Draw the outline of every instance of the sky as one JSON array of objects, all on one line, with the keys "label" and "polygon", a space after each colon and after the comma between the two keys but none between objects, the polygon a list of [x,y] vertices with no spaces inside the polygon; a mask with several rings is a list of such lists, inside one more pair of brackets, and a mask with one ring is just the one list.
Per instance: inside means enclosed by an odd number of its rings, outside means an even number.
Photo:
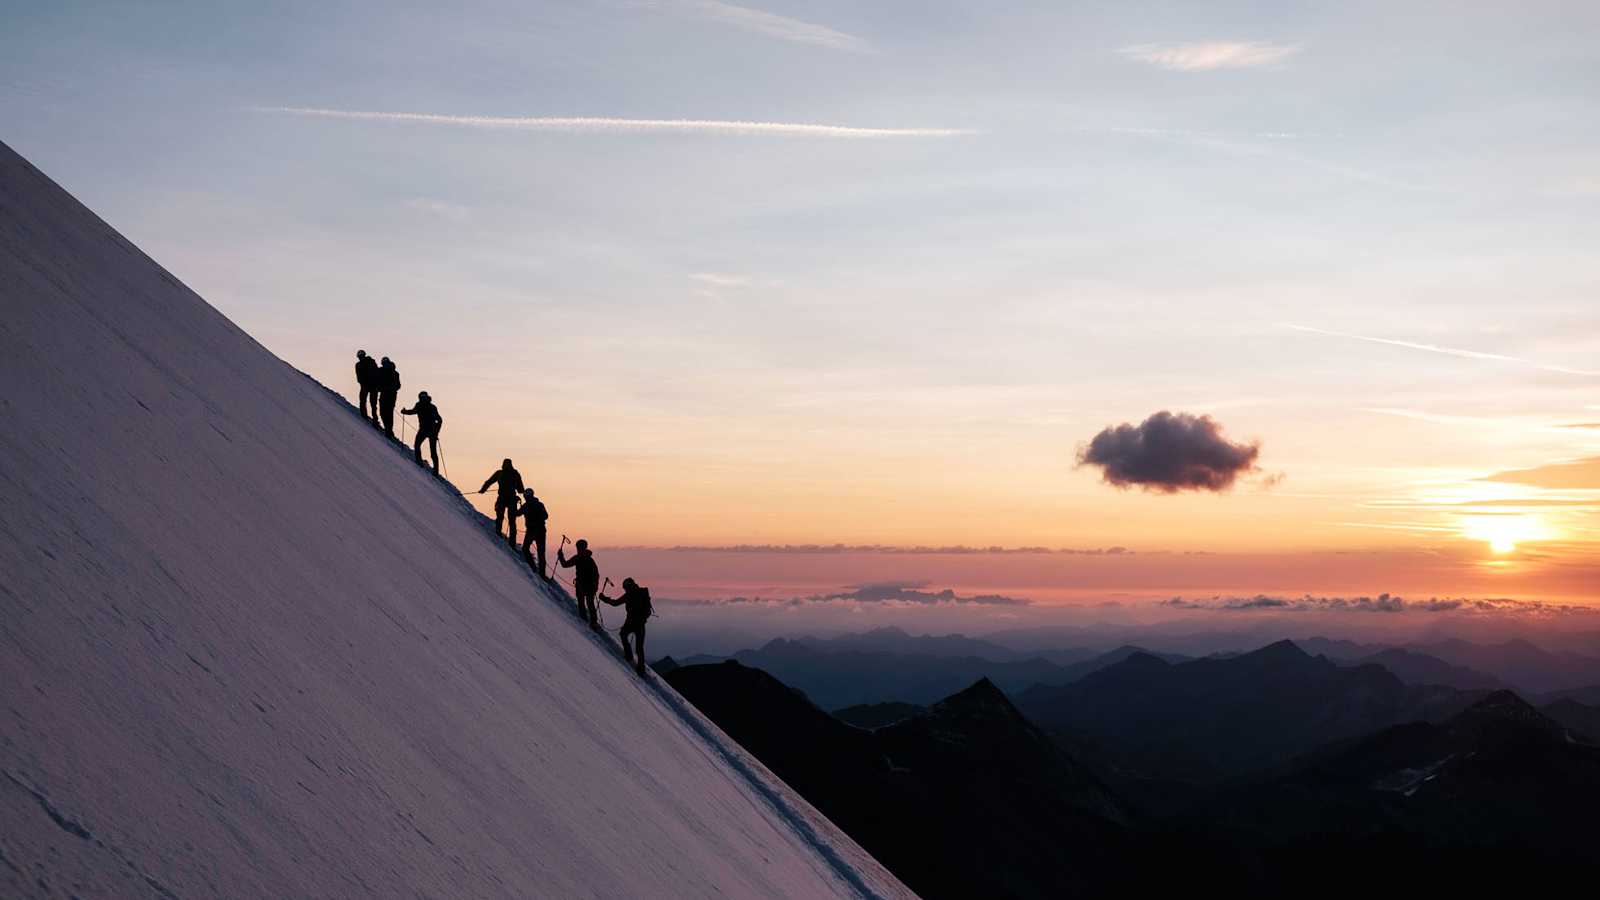
[{"label": "sky", "polygon": [[[551,508],[554,533],[581,532],[601,548],[740,547],[738,553],[627,551],[674,598],[808,597],[887,580],[1051,604],[1259,593],[1503,597],[1566,603],[1600,601],[1600,29],[1600,5],[1576,2],[1120,3],[820,2],[654,0],[432,4],[394,2],[5,4],[0,10],[0,135],[282,358],[354,399],[354,350],[395,358],[407,400],[427,388],[441,407],[450,478],[469,489],[509,455]],[[1176,448],[1226,462],[1177,475],[1142,456],[1154,422],[1179,429]],[[906,554],[914,548],[1046,548],[1094,553]],[[811,544],[859,548],[827,554],[791,552]]]}]

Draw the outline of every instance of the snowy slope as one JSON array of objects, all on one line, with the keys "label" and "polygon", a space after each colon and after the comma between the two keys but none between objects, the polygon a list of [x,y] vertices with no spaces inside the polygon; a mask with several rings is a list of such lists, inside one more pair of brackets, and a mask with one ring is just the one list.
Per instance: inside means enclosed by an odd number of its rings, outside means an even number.
[{"label": "snowy slope", "polygon": [[362,424],[346,403],[272,355],[10,150],[0,144],[0,741],[0,897],[405,897],[910,896],[900,883],[660,682],[642,681],[535,583],[463,500]]}]

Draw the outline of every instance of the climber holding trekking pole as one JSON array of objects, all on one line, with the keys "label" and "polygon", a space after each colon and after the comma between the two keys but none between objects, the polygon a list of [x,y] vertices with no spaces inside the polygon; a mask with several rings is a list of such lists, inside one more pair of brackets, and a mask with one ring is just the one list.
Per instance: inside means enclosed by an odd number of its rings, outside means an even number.
[{"label": "climber holding trekking pole", "polygon": [[574,568],[573,591],[577,604],[578,616],[587,620],[592,629],[599,630],[598,610],[595,604],[596,593],[600,587],[599,569],[585,539],[579,539],[575,544],[575,556],[569,559],[564,554],[564,548],[568,538],[563,534],[562,546],[558,548],[557,565],[566,568]]},{"label": "climber holding trekking pole", "polygon": [[[637,673],[643,677],[646,673],[645,652],[644,645],[647,621],[653,610],[648,589],[639,585],[630,577],[623,580],[623,596],[613,599],[601,593],[598,599],[609,605],[626,607],[626,620],[619,632],[622,642],[624,659],[633,663]],[[630,647],[630,634],[634,639],[636,646]]]}]

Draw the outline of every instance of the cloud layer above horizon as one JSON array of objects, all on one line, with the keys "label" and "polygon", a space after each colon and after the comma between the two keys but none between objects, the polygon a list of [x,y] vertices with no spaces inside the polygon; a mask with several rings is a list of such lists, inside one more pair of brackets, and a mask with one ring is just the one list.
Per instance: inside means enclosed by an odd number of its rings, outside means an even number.
[{"label": "cloud layer above horizon", "polygon": [[919,581],[886,581],[858,585],[841,592],[786,598],[772,598],[737,596],[714,600],[674,600],[669,602],[704,604],[735,604],[803,605],[834,603],[859,603],[876,605],[945,606],[1027,606],[1032,602],[1028,599],[995,594],[960,595],[948,588],[937,591],[922,590],[928,583]]},{"label": "cloud layer above horizon", "polygon": [[1306,595],[1289,597],[1260,594],[1246,597],[1172,598],[1158,603],[1162,608],[1219,612],[1343,612],[1366,613],[1450,613],[1560,615],[1600,615],[1600,609],[1581,605],[1509,598],[1447,598],[1431,597],[1420,600],[1408,600],[1402,596],[1383,593],[1376,596],[1359,596],[1351,597]]}]

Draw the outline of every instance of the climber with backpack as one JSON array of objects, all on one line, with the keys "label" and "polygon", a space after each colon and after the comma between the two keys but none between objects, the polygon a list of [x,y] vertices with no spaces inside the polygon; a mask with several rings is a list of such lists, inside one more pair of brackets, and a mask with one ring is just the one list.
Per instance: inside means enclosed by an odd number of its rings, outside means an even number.
[{"label": "climber with backpack", "polygon": [[576,600],[580,618],[585,618],[592,629],[599,630],[598,612],[595,602],[596,594],[600,586],[600,576],[597,564],[585,538],[575,541],[575,555],[570,559],[565,557],[563,549],[558,548],[557,564],[562,567],[575,569],[573,580],[573,593]]},{"label": "climber with backpack", "polygon": [[[623,606],[626,610],[626,619],[618,634],[622,640],[622,649],[625,660],[634,664],[636,672],[642,676],[646,674],[646,667],[644,646],[647,620],[654,613],[648,589],[639,585],[630,577],[623,580],[623,594],[620,598],[612,599],[601,593],[598,599],[612,606]],[[636,640],[636,647],[630,648],[630,634]]]}]

